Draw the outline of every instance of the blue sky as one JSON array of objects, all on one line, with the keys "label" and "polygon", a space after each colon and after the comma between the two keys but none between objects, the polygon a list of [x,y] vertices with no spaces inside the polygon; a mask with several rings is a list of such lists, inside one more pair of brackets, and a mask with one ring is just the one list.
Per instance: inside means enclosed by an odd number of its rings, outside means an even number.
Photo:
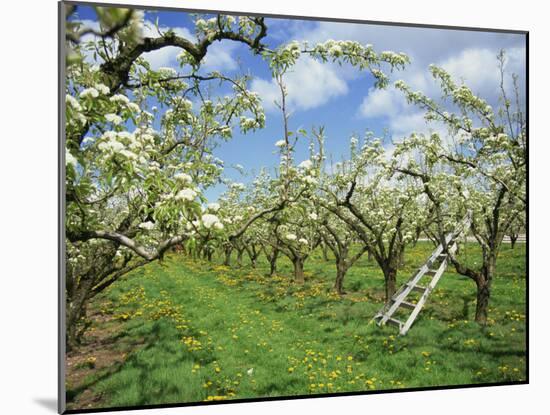
[{"label": "blue sky", "polygon": [[[525,86],[525,35],[516,34],[420,28],[365,24],[358,24],[266,18],[269,30],[265,42],[272,47],[293,40],[306,40],[311,44],[328,40],[354,40],[366,44],[372,44],[377,51],[389,50],[408,53],[412,63],[403,71],[393,72],[391,80],[403,79],[416,90],[420,90],[433,97],[437,97],[437,89],[427,70],[429,63],[445,67],[457,80],[462,80],[495,108],[498,103],[499,82],[496,55],[500,49],[505,49],[508,56],[507,71],[519,74],[521,86]],[[420,111],[406,104],[401,93],[392,88],[385,90],[374,90],[372,77],[366,72],[360,72],[351,67],[332,64],[321,64],[308,58],[300,58],[295,68],[285,79],[289,93],[289,104],[292,110],[290,127],[294,132],[299,128],[325,127],[327,153],[338,159],[346,153],[351,134],[363,135],[368,129],[379,135],[386,133],[388,139],[387,146],[391,147],[391,140],[397,140],[413,131],[422,132],[439,129],[437,125],[426,126]],[[248,182],[252,177],[243,177],[230,165],[241,164],[249,172],[277,165],[279,160],[273,143],[282,138],[283,129],[280,112],[271,103],[277,96],[267,63],[257,56],[253,56],[244,45],[223,41],[216,44],[209,50],[203,71],[219,70],[229,75],[249,73],[254,76],[251,86],[263,98],[266,109],[266,129],[241,135],[237,128],[231,141],[219,144],[214,154],[225,161],[225,175],[235,181]],[[193,36],[192,16],[184,12],[155,12],[147,11],[144,18],[152,22],[158,18],[159,26],[173,28],[178,34],[188,37]],[[154,67],[169,66],[178,68],[175,58],[180,51],[175,48],[166,48],[145,56]],[[90,21],[97,19],[92,9],[81,6],[78,10],[80,19]],[[207,198],[214,201],[225,188],[221,185],[206,191]],[[297,150],[296,162],[307,158],[307,140]],[[505,86],[510,90],[511,83],[509,78]]]}]

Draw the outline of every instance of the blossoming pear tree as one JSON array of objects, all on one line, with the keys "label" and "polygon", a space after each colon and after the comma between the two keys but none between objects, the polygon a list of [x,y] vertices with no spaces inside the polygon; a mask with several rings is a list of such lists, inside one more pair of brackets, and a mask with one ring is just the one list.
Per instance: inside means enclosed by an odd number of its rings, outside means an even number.
[{"label": "blossoming pear tree", "polygon": [[[175,245],[187,241],[218,239],[223,227],[212,213],[202,211],[204,189],[218,181],[223,166],[210,155],[214,139],[230,140],[233,126],[237,126],[244,132],[262,127],[265,119],[258,96],[247,89],[248,77],[228,77],[216,72],[205,75],[199,73],[200,64],[214,38],[229,38],[258,47],[262,35],[251,26],[261,25],[261,19],[250,21],[248,29],[217,29],[218,36],[198,30],[197,44],[179,38],[169,31],[156,38],[142,37],[143,17],[135,12],[107,13],[98,9],[102,30],[90,41],[82,42],[82,36],[90,31],[74,21],[68,21],[67,42],[71,44],[71,57],[67,60],[66,107],[66,154],[67,320],[69,348],[76,346],[86,325],[85,319],[86,307],[89,300],[129,271],[152,260],[161,259],[166,251]],[[153,70],[141,54],[170,45],[179,45],[190,53],[180,58],[181,71],[171,68]],[[214,82],[228,84],[233,92],[217,98],[209,98],[205,84]],[[84,56],[93,50],[99,66],[93,64]]]},{"label": "blossoming pear tree", "polygon": [[[277,179],[272,182],[278,199],[287,201],[283,208],[270,219],[269,233],[264,233],[263,242],[272,248],[270,260],[273,272],[277,255],[281,253],[289,258],[294,268],[294,280],[300,284],[304,282],[304,274],[303,269],[305,261],[321,241],[317,220],[316,207],[312,202],[310,195],[315,191],[318,181],[319,170],[318,164],[310,159],[303,160],[296,166],[294,162],[294,154],[297,138],[290,138],[294,135],[285,128],[287,138],[284,145],[278,145],[280,160]],[[305,130],[299,134],[305,137]]]},{"label": "blossoming pear tree", "polygon": [[516,218],[511,224],[507,233],[508,238],[509,237],[511,249],[514,249],[517,242],[519,238],[520,234],[525,232],[527,226],[526,223],[526,211],[520,211]]},{"label": "blossoming pear tree", "polygon": [[385,88],[388,83],[388,77],[380,68],[385,63],[390,70],[402,68],[410,61],[405,54],[390,52],[376,53],[371,45],[363,45],[358,42],[330,40],[311,46],[306,42],[300,43],[295,40],[275,50],[264,50],[263,54],[268,60],[275,80],[280,90],[280,101],[276,103],[281,111],[283,120],[283,138],[275,143],[280,152],[280,163],[278,171],[278,188],[279,200],[285,204],[284,209],[273,218],[273,238],[264,239],[272,248],[273,255],[270,261],[274,270],[273,260],[276,261],[276,256],[280,251],[293,262],[295,280],[300,283],[304,283],[303,268],[304,262],[310,254],[322,241],[318,228],[318,224],[311,213],[317,214],[311,197],[316,191],[323,157],[322,152],[313,158],[313,147],[310,148],[311,157],[295,166],[293,156],[298,136],[306,137],[306,130],[300,130],[297,135],[289,129],[289,111],[287,105],[288,92],[284,80],[285,74],[303,54],[323,62],[332,61],[340,64],[347,63],[361,70],[369,70],[374,79],[376,88]]},{"label": "blossoming pear tree", "polygon": [[[385,289],[385,298],[388,302],[396,290],[396,276],[406,248],[413,240],[416,229],[424,223],[426,216],[421,187],[415,184],[413,180],[396,180],[390,167],[391,163],[388,159],[388,155],[380,139],[368,134],[361,146],[357,138],[351,138],[351,158],[332,167],[329,177],[324,180],[317,202],[347,226],[364,245],[363,249],[371,253],[383,273]],[[340,274],[344,271],[346,265],[342,264]]]},{"label": "blossoming pear tree", "polygon": [[395,166],[395,171],[414,178],[420,183],[434,210],[435,218],[435,233],[440,241],[447,230],[469,211],[472,216],[470,231],[481,247],[482,253],[478,266],[465,255],[450,255],[451,261],[458,273],[473,280],[477,287],[476,321],[486,323],[493,279],[497,260],[504,236],[509,233],[515,222],[526,210],[526,185],[527,143],[526,126],[516,77],[512,76],[515,101],[511,100],[505,84],[505,55],[502,51],[497,57],[497,63],[501,73],[500,92],[500,108],[496,111],[483,99],[477,96],[464,84],[457,84],[444,69],[432,66],[430,70],[435,80],[439,82],[442,94],[442,104],[438,103],[420,92],[413,91],[403,82],[398,82],[397,87],[403,91],[409,102],[425,110],[426,120],[442,122],[448,129],[448,135],[435,133],[428,136],[414,133],[400,144],[395,152],[408,155]]},{"label": "blossoming pear tree", "polygon": [[231,256],[234,250],[237,252],[237,265],[243,266],[242,258],[244,253],[247,253],[253,267],[256,267],[256,262],[261,251],[261,247],[256,233],[262,231],[256,216],[259,212],[262,216],[272,211],[279,209],[277,205],[266,204],[263,199],[266,188],[258,185],[260,181],[256,180],[253,184],[248,187],[241,183],[230,183],[226,192],[219,198],[220,216],[226,228],[225,238],[221,246],[224,257],[224,265],[228,266],[231,265]]},{"label": "blossoming pear tree", "polygon": [[363,255],[368,250],[367,245],[361,243],[356,252],[353,252],[353,248],[358,240],[355,233],[340,219],[334,215],[326,215],[322,222],[321,236],[326,245],[333,254],[335,259],[336,273],[334,288],[338,294],[342,295],[346,294],[343,287],[344,279],[348,271]]}]

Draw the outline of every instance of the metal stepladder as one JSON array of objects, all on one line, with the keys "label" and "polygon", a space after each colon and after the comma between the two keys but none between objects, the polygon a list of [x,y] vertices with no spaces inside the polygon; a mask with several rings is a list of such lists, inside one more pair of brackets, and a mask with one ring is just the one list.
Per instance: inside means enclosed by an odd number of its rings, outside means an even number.
[{"label": "metal stepladder", "polygon": [[[468,213],[455,230],[447,234],[444,239],[446,250],[441,243],[439,244],[428,259],[410,279],[405,284],[400,287],[387,304],[383,306],[373,319],[380,326],[387,324],[387,323],[395,325],[399,328],[399,335],[405,335],[412,325],[426,302],[428,297],[435,287],[446,269],[449,261],[448,254],[456,252],[457,246],[456,242],[458,238],[468,227],[470,223],[470,214]],[[394,317],[395,313],[404,309],[412,310],[404,322]],[[422,293],[416,302],[406,301],[413,291]],[[419,284],[420,280],[429,281],[425,286]]]}]

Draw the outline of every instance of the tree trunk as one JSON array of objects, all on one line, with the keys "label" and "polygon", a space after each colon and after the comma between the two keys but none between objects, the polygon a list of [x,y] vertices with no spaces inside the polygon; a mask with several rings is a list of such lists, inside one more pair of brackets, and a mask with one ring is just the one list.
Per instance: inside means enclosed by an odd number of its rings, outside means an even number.
[{"label": "tree trunk", "polygon": [[516,242],[518,238],[518,234],[514,234],[516,235],[510,235],[511,250],[512,249],[516,248],[515,247]]},{"label": "tree trunk", "polygon": [[270,267],[270,271],[269,276],[274,276],[277,270],[277,261],[279,253],[279,250],[277,249],[273,249],[271,257],[267,259],[269,259]]},{"label": "tree trunk", "polygon": [[330,261],[329,260],[328,255],[326,243],[325,245],[324,243],[320,246],[322,246],[322,250],[323,260],[326,262]]},{"label": "tree trunk", "polygon": [[245,249],[238,249],[237,252],[237,263],[239,267],[242,267],[242,258],[244,250]]},{"label": "tree trunk", "polygon": [[86,313],[86,307],[90,294],[93,283],[91,279],[85,279],[83,275],[84,280],[79,283],[72,294],[67,293],[66,312],[66,336],[67,344],[66,342],[67,351],[74,350],[80,343],[82,334],[85,330],[81,326],[82,320]]},{"label": "tree trunk", "polygon": [[231,258],[231,256],[233,249],[232,247],[226,247],[224,250],[225,257],[223,265],[226,266],[230,266]]},{"label": "tree trunk", "polygon": [[339,295],[343,295],[347,293],[343,290],[343,283],[345,276],[347,272],[347,268],[344,262],[345,261],[340,260],[336,262],[337,273],[334,288]]},{"label": "tree trunk", "polygon": [[67,304],[66,331],[66,347],[67,353],[75,349],[79,346],[81,338],[81,330],[79,330],[79,323],[82,317],[85,313],[85,308],[82,304],[78,306],[74,303],[71,307],[68,301]]},{"label": "tree trunk", "polygon": [[303,270],[304,260],[301,258],[297,258],[293,260],[294,270],[294,276],[295,282],[299,284],[303,284],[305,282]]},{"label": "tree trunk", "polygon": [[488,307],[490,296],[492,279],[495,271],[496,263],[496,254],[490,254],[490,252],[484,260],[483,271],[480,276],[476,279],[477,295],[475,321],[483,325],[487,323]]},{"label": "tree trunk", "polygon": [[475,321],[483,325],[487,324],[488,307],[490,296],[490,282],[484,281],[476,281],[477,289],[477,297],[476,308]]},{"label": "tree trunk", "polygon": [[258,252],[254,246],[250,247],[252,248],[247,248],[246,250],[250,260],[252,268],[256,269],[257,263]]},{"label": "tree trunk", "polygon": [[385,286],[385,300],[388,304],[391,298],[395,293],[396,291],[396,278],[397,270],[395,269],[389,268],[384,270]]}]

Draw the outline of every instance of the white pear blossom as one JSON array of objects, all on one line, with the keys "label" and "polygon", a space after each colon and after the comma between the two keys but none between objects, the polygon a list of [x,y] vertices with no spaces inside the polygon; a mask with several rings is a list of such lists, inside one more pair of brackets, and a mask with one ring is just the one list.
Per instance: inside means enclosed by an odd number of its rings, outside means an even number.
[{"label": "white pear blossom", "polygon": [[192,182],[192,178],[189,174],[183,173],[179,173],[175,175],[174,174],[174,179],[184,184],[188,184]]},{"label": "white pear blossom", "polygon": [[177,75],[177,71],[174,68],[170,67],[160,67],[158,70],[159,73],[163,76],[164,76],[168,77]]},{"label": "white pear blossom", "polygon": [[82,109],[82,108],[79,102],[72,96],[68,94],[66,96],[66,103],[75,110],[77,111],[81,111]]},{"label": "white pear blossom", "polygon": [[232,183],[230,186],[232,189],[241,191],[245,190],[245,185],[242,183]]},{"label": "white pear blossom", "polygon": [[141,223],[138,227],[141,229],[147,230],[151,230],[156,226],[151,221]]},{"label": "white pear blossom", "polygon": [[116,114],[110,113],[106,114],[105,113],[105,117],[106,121],[111,122],[116,125],[118,125],[122,122],[122,118]]},{"label": "white pear blossom", "polygon": [[216,223],[220,223],[220,219],[215,215],[206,213],[208,214],[206,214],[202,215],[201,219],[205,227],[205,228],[209,229],[215,225]]},{"label": "white pear blossom", "polygon": [[72,165],[75,169],[77,165],[77,159],[70,153],[68,149],[66,149],[65,156],[66,165]]},{"label": "white pear blossom", "polygon": [[186,98],[178,97],[174,97],[173,99],[174,105],[178,107],[178,110],[185,109],[183,110],[189,111],[192,109],[193,105],[192,101]]},{"label": "white pear blossom", "polygon": [[217,212],[220,208],[220,204],[218,203],[209,203],[207,206],[208,210],[215,212]]},{"label": "white pear blossom", "polygon": [[243,131],[246,131],[258,127],[257,122],[255,119],[242,116],[240,118],[240,126]]},{"label": "white pear blossom", "polygon": [[300,243],[304,245],[308,245],[309,244],[307,240],[308,239],[302,238],[301,238],[297,241]]},{"label": "white pear blossom", "polygon": [[93,88],[87,88],[83,90],[82,90],[79,95],[80,98],[97,98],[99,95],[99,93],[97,89]]},{"label": "white pear blossom", "polygon": [[176,200],[193,201],[197,195],[197,192],[192,189],[187,188],[180,191],[176,194],[175,198]]},{"label": "white pear blossom", "polygon": [[214,223],[213,228],[217,230],[223,230],[224,226],[223,223],[219,222],[215,222],[217,223]]},{"label": "white pear blossom", "polygon": [[284,140],[278,140],[275,144],[276,147],[282,147],[286,145],[286,141]]},{"label": "white pear blossom", "polygon": [[115,153],[118,153],[125,149],[125,146],[121,143],[113,139],[110,139],[110,140],[103,142],[98,145],[98,148],[103,151],[111,151]]},{"label": "white pear blossom", "polygon": [[309,218],[313,220],[317,220],[318,218],[318,216],[315,212],[311,212],[308,216]]},{"label": "white pear blossom", "polygon": [[232,132],[231,127],[225,125],[221,127],[219,131],[221,136],[226,137],[230,137]]},{"label": "white pear blossom", "polygon": [[297,238],[297,236],[295,234],[291,233],[287,233],[285,236],[286,239],[291,241],[295,241]]},{"label": "white pear blossom", "polygon": [[336,57],[340,57],[342,55],[343,51],[341,47],[341,46],[336,44],[336,45],[331,46],[328,52],[332,55]]},{"label": "white pear blossom", "polygon": [[301,162],[298,166],[300,168],[307,170],[312,168],[313,166],[313,165],[312,161],[308,159]]},{"label": "white pear blossom", "polygon": [[207,22],[203,19],[199,19],[195,21],[195,26],[198,31],[205,31],[207,28]]},{"label": "white pear blossom", "polygon": [[130,100],[124,95],[120,94],[116,94],[111,97],[110,98],[109,100],[114,103],[118,103],[126,105],[130,103]]},{"label": "white pear blossom", "polygon": [[295,60],[296,59],[300,56],[301,51],[300,50],[300,45],[298,41],[293,41],[291,42],[285,46],[285,50],[289,52]]},{"label": "white pear blossom", "polygon": [[85,125],[87,123],[87,119],[82,113],[78,113],[77,116],[78,121],[83,125]]},{"label": "white pear blossom", "polygon": [[127,150],[128,149],[123,149],[118,153],[125,157],[131,160],[135,160],[137,159],[137,155],[131,151]]},{"label": "white pear blossom", "polygon": [[136,103],[131,102],[127,104],[127,107],[133,112],[138,113],[141,111],[140,107]]},{"label": "white pear blossom", "polygon": [[127,131],[120,131],[122,132],[118,132],[117,135],[120,139],[121,138],[129,140],[134,140],[135,138],[134,134]]},{"label": "white pear blossom", "polygon": [[110,93],[110,91],[109,87],[101,83],[95,85],[95,89],[99,92],[104,95],[106,95]]}]

